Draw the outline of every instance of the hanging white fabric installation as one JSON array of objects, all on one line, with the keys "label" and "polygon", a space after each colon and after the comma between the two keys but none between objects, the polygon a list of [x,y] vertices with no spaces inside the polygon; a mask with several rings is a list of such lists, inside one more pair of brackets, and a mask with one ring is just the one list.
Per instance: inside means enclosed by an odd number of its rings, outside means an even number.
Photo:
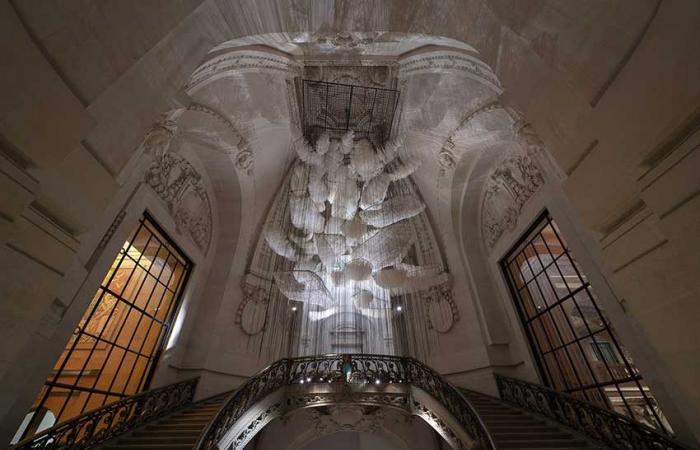
[{"label": "hanging white fabric installation", "polygon": [[439,268],[407,265],[402,261],[414,243],[415,235],[410,219],[421,213],[425,207],[414,191],[403,193],[390,192],[391,184],[409,176],[419,165],[419,161],[407,155],[401,139],[390,142],[382,149],[376,149],[368,139],[354,139],[352,131],[337,139],[331,139],[328,133],[322,133],[313,147],[301,137],[293,144],[299,159],[293,168],[289,182],[288,215],[295,232],[288,237],[275,228],[268,231],[266,240],[274,252],[292,261],[298,261],[293,271],[278,272],[274,277],[278,287],[288,299],[326,306],[348,303],[356,304],[362,313],[380,303],[374,298],[387,299],[394,293],[404,294],[425,289],[448,279]]},{"label": "hanging white fabric installation", "polygon": [[[263,238],[253,252],[245,281],[258,289],[265,289],[270,300],[266,314],[271,315],[260,345],[303,354],[344,351],[349,343],[364,342],[362,351],[381,353],[399,352],[419,357],[431,346],[429,311],[454,307],[440,300],[436,294],[449,291],[451,281],[417,189],[409,177],[421,164],[407,149],[405,139],[396,139],[378,148],[369,139],[356,137],[353,132],[331,135],[323,131],[311,145],[302,136],[291,144],[296,158],[270,209],[263,227]],[[293,345],[283,330],[290,326],[298,327]]]}]

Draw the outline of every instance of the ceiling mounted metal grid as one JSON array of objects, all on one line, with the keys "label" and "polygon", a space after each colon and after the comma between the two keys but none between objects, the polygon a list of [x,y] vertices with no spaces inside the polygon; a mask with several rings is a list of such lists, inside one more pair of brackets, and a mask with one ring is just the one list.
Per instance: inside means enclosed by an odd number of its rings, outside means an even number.
[{"label": "ceiling mounted metal grid", "polygon": [[365,137],[369,139],[376,145],[382,145],[390,136],[392,124],[399,97],[399,91],[394,89],[378,88],[310,80],[302,80],[302,94],[303,102],[301,110],[303,119],[304,135],[310,142],[314,142],[323,131],[329,131],[332,136],[338,137],[349,130],[353,130],[357,137]]}]

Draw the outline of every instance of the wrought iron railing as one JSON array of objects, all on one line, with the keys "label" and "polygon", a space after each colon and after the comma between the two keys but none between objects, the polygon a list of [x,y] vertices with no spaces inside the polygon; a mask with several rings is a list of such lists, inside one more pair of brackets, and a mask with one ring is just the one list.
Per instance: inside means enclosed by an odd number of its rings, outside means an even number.
[{"label": "wrought iron railing", "polygon": [[81,415],[43,431],[22,441],[10,448],[10,450],[40,449],[61,450],[79,450],[91,448],[141,425],[156,419],[192,402],[198,379],[193,378],[144,392],[104,406]]},{"label": "wrought iron railing", "polygon": [[629,418],[543,386],[496,374],[496,380],[501,398],[505,401],[538,413],[583,433],[603,443],[613,449],[628,450],[689,450],[690,448],[675,440]]},{"label": "wrought iron railing", "polygon": [[279,360],[250,379],[231,395],[201,436],[194,449],[207,450],[217,449],[220,441],[237,420],[256,403],[268,395],[285,386],[303,384],[329,383],[364,384],[362,383],[412,385],[428,393],[450,412],[473,440],[475,449],[496,449],[493,441],[480,418],[466,398],[453,386],[439,374],[427,366],[412,358],[378,355],[341,354],[310,357],[303,357]]}]

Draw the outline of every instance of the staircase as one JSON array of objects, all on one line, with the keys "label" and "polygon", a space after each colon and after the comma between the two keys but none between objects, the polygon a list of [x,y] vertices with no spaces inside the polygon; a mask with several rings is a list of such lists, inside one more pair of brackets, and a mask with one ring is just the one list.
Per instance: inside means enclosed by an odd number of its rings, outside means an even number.
[{"label": "staircase", "polygon": [[591,443],[573,431],[537,415],[510,405],[497,398],[467,390],[462,390],[464,394],[484,421],[486,427],[493,437],[497,449],[514,449],[581,450],[588,450],[605,448]]},{"label": "staircase", "polygon": [[223,404],[231,392],[227,392],[201,401],[193,404],[161,419],[150,423],[129,433],[104,444],[100,449],[109,450],[192,450],[201,433]]}]

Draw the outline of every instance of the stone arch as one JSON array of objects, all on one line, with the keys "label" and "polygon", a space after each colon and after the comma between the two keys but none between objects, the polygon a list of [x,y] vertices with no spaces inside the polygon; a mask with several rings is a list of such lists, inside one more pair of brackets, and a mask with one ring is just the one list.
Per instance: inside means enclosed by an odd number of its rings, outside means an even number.
[{"label": "stone arch", "polygon": [[325,407],[332,405],[343,405],[366,406],[391,409],[421,419],[445,440],[452,448],[460,450],[471,449],[478,450],[482,448],[480,443],[473,439],[446,408],[431,396],[421,389],[411,385],[386,385],[380,387],[345,384],[318,385],[292,385],[283,387],[268,395],[250,407],[234,422],[229,427],[227,432],[222,436],[217,444],[218,448],[228,450],[241,450],[272,421],[302,409]]},{"label": "stone arch", "polygon": [[[167,366],[162,364],[157,375],[158,382],[167,382],[180,376],[172,366],[183,366],[183,358],[199,358],[203,355],[192,355],[177,352],[178,348],[184,348],[183,341],[190,345],[205,345],[210,336],[204,333],[193,333],[192,330],[204,323],[211,322],[219,307],[228,275],[228,270],[239,243],[239,233],[242,214],[241,207],[242,190],[240,180],[252,166],[252,158],[242,158],[249,153],[246,139],[235,126],[215,111],[205,106],[192,103],[187,107],[172,111],[167,115],[166,126],[162,122],[155,125],[154,129],[171,127],[171,142],[163,150],[187,162],[201,180],[206,190],[211,235],[206,248],[205,256],[195,268],[191,298],[197,299],[195,303],[188,301],[183,303],[174,328],[179,330],[179,335],[169,343],[164,359],[173,358]],[[157,149],[146,149],[146,160]],[[144,143],[144,148],[151,138],[150,133]],[[244,165],[240,163],[244,159],[250,163]]]},{"label": "stone arch", "polygon": [[[495,102],[483,106],[467,117],[447,141],[442,150],[447,153],[446,160],[453,161],[451,168],[454,172],[452,209],[454,232],[460,246],[460,253],[464,264],[471,277],[476,296],[475,302],[480,314],[488,351],[492,361],[509,361],[503,364],[513,367],[523,360],[522,341],[513,335],[510,314],[510,305],[506,303],[490,268],[489,254],[493,241],[501,236],[496,227],[502,227],[516,220],[524,203],[545,182],[528,152],[528,147],[519,134],[521,125],[519,115]],[[523,168],[531,169],[535,183],[531,185],[524,182]]]},{"label": "stone arch", "polygon": [[269,423],[258,436],[256,442],[260,450],[269,450],[283,448],[290,450],[300,450],[319,440],[328,441],[328,437],[340,432],[366,433],[387,440],[386,444],[393,444],[391,448],[407,450],[424,450],[435,447],[435,432],[421,419],[396,408],[383,408],[375,406],[342,404],[299,409]]}]

